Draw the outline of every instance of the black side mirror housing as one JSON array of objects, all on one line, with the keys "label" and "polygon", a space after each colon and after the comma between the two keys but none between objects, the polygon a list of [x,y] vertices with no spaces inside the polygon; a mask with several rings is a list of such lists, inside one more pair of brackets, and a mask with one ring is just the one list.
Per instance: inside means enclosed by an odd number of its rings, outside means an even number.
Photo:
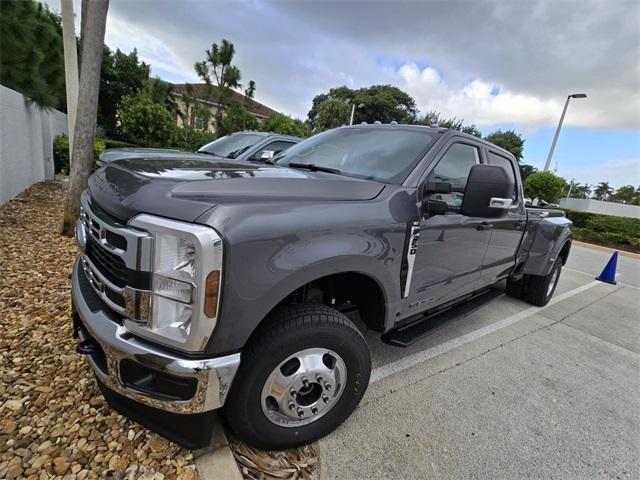
[{"label": "black side mirror housing", "polygon": [[[467,216],[492,218],[502,216],[505,210],[510,204],[514,189],[514,183],[503,167],[495,165],[478,164],[473,166],[470,171],[467,182],[461,207],[461,213]],[[493,198],[509,200],[504,202],[492,202]]]},{"label": "black side mirror housing", "polygon": [[428,214],[431,216],[438,215],[442,215],[446,214],[449,210],[448,204],[444,201],[438,200],[426,200],[423,204],[423,212]]},{"label": "black side mirror housing", "polygon": [[427,181],[425,188],[425,193],[430,194],[435,193],[446,194],[450,193],[452,188],[450,183],[442,182],[437,182]]}]

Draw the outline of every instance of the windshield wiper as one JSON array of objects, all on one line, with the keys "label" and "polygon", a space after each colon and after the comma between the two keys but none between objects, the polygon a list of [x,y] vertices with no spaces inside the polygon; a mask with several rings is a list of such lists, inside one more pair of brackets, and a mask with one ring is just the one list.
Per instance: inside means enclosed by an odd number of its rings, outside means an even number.
[{"label": "windshield wiper", "polygon": [[340,174],[341,172],[340,170],[328,167],[326,167],[314,164],[306,163],[297,163],[293,162],[286,165],[293,168],[298,168],[307,169],[311,171],[316,171],[336,174]]},{"label": "windshield wiper", "polygon": [[214,152],[212,152],[204,150],[200,150],[196,152],[209,155],[219,157],[221,156],[219,155]]}]

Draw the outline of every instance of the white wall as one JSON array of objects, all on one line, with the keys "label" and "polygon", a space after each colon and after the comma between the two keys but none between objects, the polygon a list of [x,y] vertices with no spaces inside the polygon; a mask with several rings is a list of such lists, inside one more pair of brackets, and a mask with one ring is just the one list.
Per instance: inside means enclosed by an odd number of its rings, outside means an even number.
[{"label": "white wall", "polygon": [[0,85],[0,206],[16,196],[36,182],[54,178],[54,168],[52,143],[55,136],[62,133],[67,133],[67,115],[56,110],[44,110],[33,104],[27,104],[23,95],[15,91]]},{"label": "white wall", "polygon": [[584,199],[566,198],[560,200],[560,206],[563,208],[571,209],[584,212],[596,213],[623,217],[640,218],[640,206],[595,200],[591,199]]}]

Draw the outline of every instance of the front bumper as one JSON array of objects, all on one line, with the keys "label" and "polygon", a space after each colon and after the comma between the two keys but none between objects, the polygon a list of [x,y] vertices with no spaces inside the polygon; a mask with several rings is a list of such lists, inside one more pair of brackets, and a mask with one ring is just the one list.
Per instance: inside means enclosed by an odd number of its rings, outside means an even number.
[{"label": "front bumper", "polygon": [[[198,414],[219,408],[223,405],[240,363],[240,353],[223,357],[195,360],[182,357],[138,339],[130,333],[105,309],[104,304],[93,290],[78,260],[74,266],[72,276],[72,297],[74,309],[74,329],[81,341],[95,341],[99,347],[86,356],[99,381],[107,388],[122,396],[153,408],[179,414]],[[167,393],[167,378],[169,384],[188,384],[192,387],[193,394],[184,399],[184,393],[175,396]],[[123,370],[136,372],[137,377],[142,378],[142,386],[131,380],[123,377]],[[148,380],[157,376],[162,379],[163,388],[154,390],[154,382]]]}]

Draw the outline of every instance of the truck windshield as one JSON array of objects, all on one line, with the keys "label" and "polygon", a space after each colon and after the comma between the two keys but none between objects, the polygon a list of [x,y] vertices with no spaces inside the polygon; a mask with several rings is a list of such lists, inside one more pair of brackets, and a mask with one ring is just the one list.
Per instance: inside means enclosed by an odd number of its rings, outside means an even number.
[{"label": "truck windshield", "polygon": [[261,135],[246,133],[240,134],[232,134],[218,139],[202,147],[197,151],[200,153],[205,153],[231,159],[235,158],[250,148],[263,138]]},{"label": "truck windshield", "polygon": [[419,161],[433,144],[438,134],[425,128],[387,127],[366,126],[368,127],[342,127],[318,134],[290,148],[273,159],[278,165],[301,164],[336,170],[343,175],[389,183],[402,183]]}]

